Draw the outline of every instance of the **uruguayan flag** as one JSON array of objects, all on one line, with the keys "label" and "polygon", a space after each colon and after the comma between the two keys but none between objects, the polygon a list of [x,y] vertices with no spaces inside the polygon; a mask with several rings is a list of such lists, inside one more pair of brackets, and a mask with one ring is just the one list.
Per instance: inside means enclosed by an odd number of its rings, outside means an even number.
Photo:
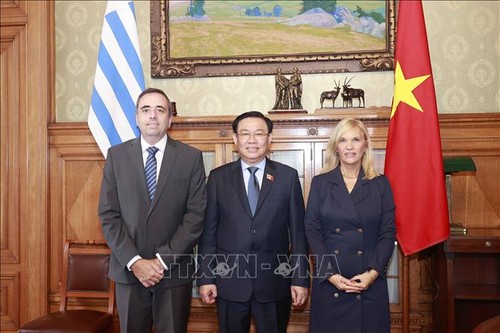
[{"label": "uruguayan flag", "polygon": [[105,14],[95,76],[88,121],[89,127],[100,149],[105,157],[110,146],[126,141],[139,135],[135,120],[135,103],[138,96],[145,88],[144,78],[141,60],[133,0],[128,1],[108,1]]}]

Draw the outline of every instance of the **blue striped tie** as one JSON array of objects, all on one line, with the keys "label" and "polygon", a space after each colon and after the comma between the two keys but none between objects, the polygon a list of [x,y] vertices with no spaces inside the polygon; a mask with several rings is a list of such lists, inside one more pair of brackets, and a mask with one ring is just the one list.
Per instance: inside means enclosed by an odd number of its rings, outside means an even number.
[{"label": "blue striped tie", "polygon": [[257,178],[255,174],[258,169],[257,167],[248,167],[248,171],[250,172],[250,176],[248,182],[248,194],[247,194],[249,205],[251,209],[252,215],[255,215],[255,213],[260,192],[259,185]]},{"label": "blue striped tie", "polygon": [[146,161],[145,170],[146,182],[148,189],[150,200],[152,201],[154,197],[156,189],[157,161],[155,155],[159,149],[153,146],[146,149],[149,154]]}]

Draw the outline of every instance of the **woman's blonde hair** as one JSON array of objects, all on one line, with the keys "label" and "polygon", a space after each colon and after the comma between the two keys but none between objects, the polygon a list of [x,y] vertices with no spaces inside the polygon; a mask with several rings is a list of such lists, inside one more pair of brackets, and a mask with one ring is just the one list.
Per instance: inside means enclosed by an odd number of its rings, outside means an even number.
[{"label": "woman's blonde hair", "polygon": [[372,161],[372,144],[367,129],[361,121],[353,118],[345,118],[337,124],[332,133],[326,148],[325,163],[320,173],[325,173],[330,171],[339,166],[340,160],[336,152],[340,138],[347,132],[352,129],[358,129],[362,132],[367,143],[367,147],[362,159],[362,165],[365,175],[364,179],[371,179],[379,175],[374,169]]}]

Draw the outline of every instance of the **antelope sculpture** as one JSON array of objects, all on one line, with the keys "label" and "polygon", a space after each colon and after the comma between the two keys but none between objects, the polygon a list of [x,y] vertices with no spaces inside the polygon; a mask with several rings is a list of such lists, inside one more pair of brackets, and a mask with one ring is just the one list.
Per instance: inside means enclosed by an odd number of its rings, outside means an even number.
[{"label": "antelope sculpture", "polygon": [[[351,107],[352,105],[352,100],[355,98],[359,99],[358,100],[358,107],[365,107],[364,90],[355,88],[351,88],[349,84],[353,77],[346,82],[347,78],[345,78],[343,86],[343,93],[345,93],[348,100],[350,100]],[[363,106],[361,106],[361,101],[363,102]]]},{"label": "antelope sculpture", "polygon": [[325,99],[331,99],[332,101],[332,107],[335,107],[335,101],[338,96],[341,89],[340,86],[340,81],[339,79],[338,84],[334,79],[335,86],[334,90],[330,91],[326,91],[322,92],[320,98],[321,108],[323,108],[323,103]]}]

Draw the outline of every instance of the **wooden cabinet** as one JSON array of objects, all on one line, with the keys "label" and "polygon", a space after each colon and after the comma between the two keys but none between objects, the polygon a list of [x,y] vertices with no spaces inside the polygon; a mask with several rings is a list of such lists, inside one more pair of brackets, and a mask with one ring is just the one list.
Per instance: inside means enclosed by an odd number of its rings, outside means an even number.
[{"label": "wooden cabinet", "polygon": [[438,298],[435,303],[434,320],[434,332],[471,332],[474,327],[485,320],[500,314],[500,230],[488,228],[469,228],[466,234],[451,235],[447,241],[436,248],[436,262],[437,282],[439,286]]}]

